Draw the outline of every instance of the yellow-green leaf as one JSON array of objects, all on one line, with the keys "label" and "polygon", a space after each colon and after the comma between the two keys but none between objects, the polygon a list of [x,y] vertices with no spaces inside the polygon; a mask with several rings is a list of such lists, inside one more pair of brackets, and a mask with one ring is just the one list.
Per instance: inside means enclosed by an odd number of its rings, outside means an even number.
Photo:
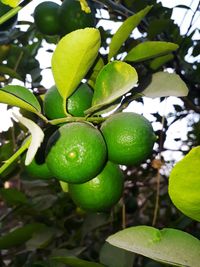
[{"label": "yellow-green leaf", "polygon": [[98,30],[93,28],[87,28],[78,30],[72,32],[63,37],[58,44],[53,54],[52,61],[52,68],[53,74],[57,88],[63,98],[63,102],[65,103],[66,99],[73,93],[92,65],[97,57],[100,46],[100,34]]},{"label": "yellow-green leaf", "polygon": [[191,218],[200,222],[200,146],[197,146],[190,151],[185,157],[174,166],[170,175],[169,182],[169,194],[172,201],[177,208],[183,213],[187,216]]},{"label": "yellow-green leaf", "polygon": [[27,110],[33,112],[37,114],[42,111],[39,103],[35,95],[26,88],[21,86],[15,85],[9,85],[0,89],[0,103],[4,103],[12,106],[16,106]]},{"label": "yellow-green leaf", "polygon": [[111,41],[109,48],[109,52],[108,59],[109,60],[114,56],[116,55],[120,48],[123,44],[128,38],[131,33],[138,25],[141,21],[151,9],[153,7],[151,6],[147,6],[147,7],[136,14],[133,15],[126,19],[123,23],[119,28],[112,38]]},{"label": "yellow-green leaf", "polygon": [[90,113],[95,111],[107,105],[112,103],[120,97],[122,96],[131,90],[136,84],[138,80],[138,76],[136,70],[130,65],[124,62],[118,61],[113,61],[104,66],[97,77],[95,85],[93,98],[92,103],[92,107],[86,111],[86,113]]},{"label": "yellow-green leaf", "polygon": [[187,96],[188,92],[188,90],[187,86],[184,81],[180,78],[180,76],[174,73],[162,72],[158,72],[154,74],[153,73],[151,82],[142,93],[144,96],[152,98],[160,97],[175,96],[179,97],[183,96]]},{"label": "yellow-green leaf", "polygon": [[169,228],[165,228],[161,230],[148,226],[141,225],[141,226],[130,227],[118,232],[115,234],[108,237],[107,242],[113,245],[126,250],[131,251],[161,262],[183,267],[199,267],[200,257],[200,242],[198,239],[187,233],[179,230]]},{"label": "yellow-green leaf", "polygon": [[21,0],[1,0],[2,3],[6,5],[10,5],[9,6],[14,8],[15,7],[19,5],[20,1]]},{"label": "yellow-green leaf", "polygon": [[177,44],[169,42],[157,41],[148,41],[141,43],[136,46],[132,49],[130,51],[127,55],[124,60],[126,61],[137,62],[146,60],[152,58],[167,54],[174,51],[178,49],[179,46]]}]

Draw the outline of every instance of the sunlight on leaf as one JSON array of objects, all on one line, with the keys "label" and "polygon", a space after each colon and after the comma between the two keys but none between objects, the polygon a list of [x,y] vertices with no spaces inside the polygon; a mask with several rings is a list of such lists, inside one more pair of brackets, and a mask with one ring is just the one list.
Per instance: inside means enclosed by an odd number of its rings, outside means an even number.
[{"label": "sunlight on leaf", "polygon": [[9,6],[14,8],[15,7],[19,5],[20,1],[21,0],[1,0],[2,3],[6,5],[10,5]]},{"label": "sunlight on leaf", "polygon": [[58,44],[53,54],[52,61],[52,70],[56,85],[60,93],[63,98],[64,103],[67,98],[73,93],[92,65],[97,57],[100,46],[100,34],[98,30],[93,28],[86,28],[78,30],[72,32],[63,37]]},{"label": "sunlight on leaf", "polygon": [[29,130],[31,134],[31,142],[27,152],[25,161],[25,165],[29,165],[32,161],[34,158],[36,153],[42,142],[44,138],[44,134],[40,127],[35,123],[33,121],[26,118],[22,116],[16,115],[18,114],[13,113],[13,116]]},{"label": "sunlight on leaf", "polygon": [[22,86],[14,85],[8,85],[0,89],[0,103],[4,103],[12,106],[16,106],[35,113],[37,114],[42,111],[39,103],[37,99],[33,93],[26,88]]},{"label": "sunlight on leaf", "polygon": [[187,86],[184,81],[180,78],[180,76],[174,73],[162,72],[158,72],[152,75],[152,80],[151,82],[142,93],[144,96],[152,98],[160,97],[175,96],[179,97],[183,96],[187,96],[188,92],[188,90]]},{"label": "sunlight on leaf", "polygon": [[168,189],[169,195],[173,203],[182,213],[196,221],[200,222],[200,167],[199,169],[200,163],[200,145],[191,149],[189,153],[180,161],[174,166],[170,174],[169,181],[169,185]]},{"label": "sunlight on leaf", "polygon": [[179,46],[177,44],[168,42],[158,41],[148,41],[141,43],[134,47],[127,55],[124,60],[126,61],[137,62],[146,60],[152,58],[164,55],[174,51],[178,49]]},{"label": "sunlight on leaf", "polygon": [[113,245],[126,250],[131,251],[161,262],[171,264],[176,266],[193,267],[198,267],[200,260],[200,242],[198,239],[187,233],[179,230],[169,228],[165,228],[161,230],[148,226],[141,225],[141,226],[130,227],[118,232],[115,234],[108,237],[107,242]]},{"label": "sunlight on leaf", "polygon": [[131,90],[136,84],[138,80],[138,76],[136,70],[130,65],[124,62],[118,61],[113,61],[104,66],[97,77],[95,85],[93,98],[92,103],[92,107],[85,112],[89,113],[95,111],[111,103]]},{"label": "sunlight on leaf", "polygon": [[138,25],[141,21],[151,9],[153,7],[151,6],[147,6],[147,7],[136,14],[133,15],[126,19],[123,23],[119,28],[112,38],[111,41],[109,48],[109,53],[108,58],[109,62],[111,58],[116,55],[120,48],[126,40],[127,40],[131,33]]}]

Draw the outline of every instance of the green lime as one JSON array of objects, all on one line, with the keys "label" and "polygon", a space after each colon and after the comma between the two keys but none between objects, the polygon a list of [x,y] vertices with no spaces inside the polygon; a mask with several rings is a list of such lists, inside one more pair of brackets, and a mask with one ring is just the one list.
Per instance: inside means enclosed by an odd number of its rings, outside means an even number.
[{"label": "green lime", "polygon": [[54,85],[45,93],[44,100],[43,105],[44,103],[44,114],[48,117],[46,118],[53,119],[62,118],[66,117],[65,111],[64,109],[63,100],[56,86]]},{"label": "green lime", "polygon": [[60,127],[50,138],[47,147],[47,155],[46,160],[48,167],[52,173],[57,179],[70,183],[82,183],[87,181],[93,178],[101,171],[104,166],[107,154],[106,146],[103,138],[99,130],[90,124],[83,122],[71,122],[73,123],[68,123]]},{"label": "green lime", "polygon": [[200,146],[197,146],[190,151],[184,158],[175,165],[171,172],[169,179],[169,194],[172,201],[177,208],[183,213],[187,216],[195,220],[200,221],[200,163]]},{"label": "green lime", "polygon": [[84,111],[90,108],[91,106],[93,94],[93,90],[85,83],[86,84],[81,84],[73,94],[68,98],[67,103],[67,107],[68,113],[69,113],[74,116],[81,117],[85,116]]},{"label": "green lime", "polygon": [[[48,179],[52,178],[52,175],[47,166],[46,162],[41,162],[37,161],[37,158],[34,158],[32,162],[29,165],[25,166],[24,167],[25,172],[31,177],[35,178],[44,179]],[[22,159],[22,160],[24,164],[25,157],[25,155]]]},{"label": "green lime", "polygon": [[123,175],[118,165],[108,162],[100,174],[99,174],[94,178],[87,182],[80,184],[69,184],[69,193],[71,197],[75,204],[83,209],[88,211],[99,212],[107,211],[114,205],[118,202],[122,195],[123,189],[123,184],[124,180]]},{"label": "green lime", "polygon": [[[84,116],[84,111],[90,107],[91,107],[91,105],[93,94],[93,90],[86,84],[81,84],[69,98],[67,99],[66,104],[66,108],[68,113],[74,116],[80,117]],[[63,100],[60,94],[55,85],[54,84],[46,93],[44,99],[44,112],[46,116],[50,119],[54,119],[67,117],[66,116],[65,111],[63,105]]]},{"label": "green lime", "polygon": [[46,1],[42,2],[38,5],[36,7],[33,15],[36,26],[41,33],[48,35],[55,35],[60,33],[61,27],[59,19],[59,10],[60,6],[56,3],[51,1]]},{"label": "green lime", "polygon": [[118,113],[110,116],[102,125],[101,130],[106,142],[108,150],[108,156],[109,160],[118,164],[125,165],[132,165],[139,164],[145,160],[151,155],[153,146],[156,139],[153,129],[149,121],[141,115],[135,113],[129,112],[122,113]]},{"label": "green lime", "polygon": [[81,6],[79,1],[73,0],[64,0],[60,8],[59,14],[62,27],[62,31],[65,35],[66,34],[78,29],[82,29],[88,27],[94,27],[95,22],[94,20],[94,16],[91,11],[91,13],[85,13],[85,12],[81,10]]},{"label": "green lime", "polygon": [[[15,25],[17,21],[17,17],[19,16],[16,15],[12,17],[2,24],[0,26],[0,32],[8,31]],[[2,16],[12,9],[10,6],[3,4],[0,0],[0,17]]]}]

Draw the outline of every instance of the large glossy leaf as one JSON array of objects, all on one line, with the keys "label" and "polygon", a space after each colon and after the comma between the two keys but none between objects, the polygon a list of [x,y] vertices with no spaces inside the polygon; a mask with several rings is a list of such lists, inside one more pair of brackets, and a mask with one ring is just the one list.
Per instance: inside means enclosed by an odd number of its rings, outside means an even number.
[{"label": "large glossy leaf", "polygon": [[131,90],[136,84],[138,80],[138,76],[136,70],[130,65],[124,62],[118,61],[114,61],[112,62],[107,64],[100,72],[96,80],[94,91],[94,93],[92,103],[92,107],[85,112],[90,113],[95,111],[111,103]]},{"label": "large glossy leaf", "polygon": [[10,249],[10,248],[24,244],[26,241],[30,239],[35,232],[39,231],[46,226],[42,225],[44,224],[35,223],[31,223],[33,224],[28,224],[22,227],[17,228],[1,237],[0,238],[0,249]]},{"label": "large glossy leaf", "polygon": [[15,106],[20,107],[29,111],[36,113],[36,114],[41,111],[41,108],[39,103],[35,95],[26,88],[21,86],[15,85],[9,85],[0,89],[0,102],[3,103],[8,104],[12,106]]},{"label": "large glossy leaf", "polygon": [[26,118],[22,116],[19,116],[15,114],[13,115],[30,131],[31,135],[31,142],[27,152],[25,161],[25,165],[29,165],[32,161],[34,158],[36,153],[42,142],[44,138],[44,134],[40,127],[35,123],[33,121]]},{"label": "large glossy leaf", "polygon": [[183,213],[187,216],[191,218],[200,222],[200,164],[200,145],[191,149],[189,153],[180,161],[174,166],[170,174],[169,181],[169,186],[168,188],[170,197],[175,206]]},{"label": "large glossy leaf", "polygon": [[187,86],[184,81],[180,78],[180,76],[174,73],[162,72],[158,72],[154,74],[153,74],[151,82],[142,93],[144,96],[152,98],[161,97],[171,96],[175,96],[179,97],[181,96],[185,96],[188,94],[188,90]]},{"label": "large glossy leaf", "polygon": [[168,42],[158,41],[148,41],[141,43],[136,46],[132,49],[130,51],[127,55],[124,60],[126,61],[137,62],[146,60],[152,58],[167,54],[174,51],[178,49],[179,46],[177,44]]},{"label": "large glossy leaf", "polygon": [[84,260],[74,257],[53,257],[52,259],[59,262],[66,264],[68,265],[66,266],[73,267],[105,267],[104,265],[94,262],[92,262]]},{"label": "large glossy leaf", "polygon": [[52,70],[56,85],[60,93],[63,98],[65,103],[66,98],[70,96],[77,87],[88,71],[94,62],[97,56],[100,45],[100,34],[98,30],[93,28],[86,28],[78,30],[72,32],[63,37],[58,44],[54,52],[52,59]]},{"label": "large glossy leaf", "polygon": [[123,23],[119,28],[112,38],[111,41],[109,48],[109,52],[108,59],[109,60],[114,56],[116,55],[120,48],[127,39],[131,33],[138,25],[141,21],[146,15],[150,10],[153,7],[151,6],[147,6],[147,7],[136,14],[133,15],[126,19]]},{"label": "large glossy leaf", "polygon": [[198,239],[187,233],[179,230],[169,228],[165,228],[161,230],[148,226],[137,226],[128,228],[110,236],[107,240],[110,244],[124,249],[130,251],[140,254],[158,261],[171,264],[176,266],[193,267],[198,267],[200,260],[200,242]]}]

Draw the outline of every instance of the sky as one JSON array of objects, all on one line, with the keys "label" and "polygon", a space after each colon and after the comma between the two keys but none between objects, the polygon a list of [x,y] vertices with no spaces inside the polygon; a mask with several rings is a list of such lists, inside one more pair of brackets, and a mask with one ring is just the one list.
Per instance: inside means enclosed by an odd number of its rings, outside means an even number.
[{"label": "sky", "polygon": [[[173,11],[172,18],[181,28],[181,33],[185,34],[190,24],[191,19],[196,8],[199,2],[198,0],[158,0],[158,2],[162,2],[163,5],[170,8],[175,7]],[[126,111],[130,111],[134,110],[136,112],[144,115],[148,119],[152,121],[154,117],[150,114],[159,111],[160,115],[167,115],[169,110],[173,112],[173,104],[182,104],[181,100],[177,98],[173,97],[168,97],[164,102],[160,103],[159,99],[150,99],[144,98],[144,105],[134,102],[130,105]],[[186,120],[180,120],[169,129],[168,136],[166,142],[166,147],[178,148],[178,144],[173,142],[174,137],[181,137],[183,141],[187,138],[186,134],[187,122]],[[43,73],[42,71],[43,77],[42,83],[46,88],[50,88],[54,83],[54,82],[50,69],[45,69],[51,65],[51,58],[48,52],[45,57],[45,49],[41,49],[38,55],[38,59],[45,58],[45,62],[40,60],[42,69],[44,68]],[[6,110],[6,105],[0,104],[0,131],[9,129],[7,128],[11,126],[10,116],[11,112]],[[43,1],[39,0],[34,0],[23,9],[19,13],[19,20],[29,20],[33,21],[31,14],[37,4]],[[100,23],[106,28],[112,28],[114,33],[120,25],[120,23],[114,23],[108,24],[106,20]],[[195,28],[200,29],[200,11],[198,11],[195,16],[193,20],[195,22],[191,30],[191,31]],[[154,129],[157,130],[162,126],[154,123]],[[200,34],[198,31],[195,36],[196,39],[200,39]],[[189,6],[189,9],[179,7],[179,5]],[[48,48],[53,48],[56,46],[48,44]],[[188,61],[192,61],[191,56],[188,56]],[[177,154],[177,158],[181,157],[181,154]],[[55,2],[60,3],[58,0],[54,0]],[[108,16],[105,12],[103,15]],[[44,41],[44,48],[46,46]]]}]

